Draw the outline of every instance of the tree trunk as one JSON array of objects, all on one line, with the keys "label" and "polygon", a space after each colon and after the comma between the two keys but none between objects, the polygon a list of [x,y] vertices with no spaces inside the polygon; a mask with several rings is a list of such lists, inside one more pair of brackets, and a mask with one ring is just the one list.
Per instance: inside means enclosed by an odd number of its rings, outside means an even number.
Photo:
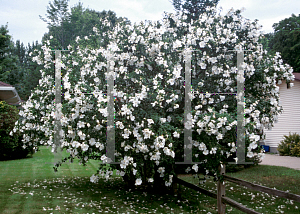
[{"label": "tree trunk", "polygon": [[128,176],[127,172],[123,177],[123,181],[124,181],[126,185],[129,189],[133,189],[135,186],[135,180],[133,175],[131,172]]}]

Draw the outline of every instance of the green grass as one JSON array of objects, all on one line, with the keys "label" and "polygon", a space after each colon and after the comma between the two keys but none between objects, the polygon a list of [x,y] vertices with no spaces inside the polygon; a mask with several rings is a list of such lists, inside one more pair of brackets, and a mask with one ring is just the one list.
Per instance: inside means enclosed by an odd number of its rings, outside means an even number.
[{"label": "green grass", "polygon": [[[67,163],[62,165],[56,174],[53,170],[53,162],[54,156],[47,147],[41,147],[40,151],[35,154],[30,158],[18,160],[4,161],[0,162],[0,213],[107,213],[217,213],[216,200],[192,190],[184,188],[182,188],[182,196],[180,200],[177,197],[170,194],[156,194],[148,193],[141,187],[130,190],[125,187],[120,177],[114,177],[109,181],[101,180],[96,184],[90,182],[89,177],[95,172],[98,167],[98,161],[90,161],[86,167],[79,165],[76,161],[72,164]],[[236,173],[228,173],[228,175],[259,184],[297,194],[300,194],[300,171],[289,169],[284,167],[268,166],[255,166]],[[231,198],[261,213],[300,213],[300,203],[294,202],[292,205],[289,200],[277,198],[266,194],[244,188],[231,183],[226,182],[226,196]],[[216,183],[209,179],[206,184],[201,186],[216,193]],[[182,176],[183,179],[193,183],[197,182],[190,175]],[[226,213],[243,213],[234,209],[227,205]]]}]

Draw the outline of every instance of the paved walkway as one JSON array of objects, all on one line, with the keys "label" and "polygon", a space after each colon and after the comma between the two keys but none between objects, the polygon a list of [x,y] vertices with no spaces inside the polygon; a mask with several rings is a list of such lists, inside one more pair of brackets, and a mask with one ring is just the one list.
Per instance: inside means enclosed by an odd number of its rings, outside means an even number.
[{"label": "paved walkway", "polygon": [[282,166],[291,168],[295,169],[300,170],[300,157],[282,156],[277,155],[279,154],[265,154],[265,156],[260,165],[267,165]]}]

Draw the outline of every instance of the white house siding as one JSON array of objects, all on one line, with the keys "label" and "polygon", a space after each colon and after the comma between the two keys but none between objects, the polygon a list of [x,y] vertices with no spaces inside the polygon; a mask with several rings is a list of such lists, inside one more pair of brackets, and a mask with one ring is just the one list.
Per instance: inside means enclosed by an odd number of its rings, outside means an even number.
[{"label": "white house siding", "polygon": [[293,133],[296,132],[300,134],[300,80],[293,80],[294,86],[288,89],[285,82],[279,85],[280,89],[280,104],[283,108],[283,112],[278,118],[278,122],[274,124],[273,130],[263,130],[266,134],[265,145],[270,146],[270,152],[278,153],[277,149],[278,145],[283,138],[284,135],[289,135],[289,132]]}]

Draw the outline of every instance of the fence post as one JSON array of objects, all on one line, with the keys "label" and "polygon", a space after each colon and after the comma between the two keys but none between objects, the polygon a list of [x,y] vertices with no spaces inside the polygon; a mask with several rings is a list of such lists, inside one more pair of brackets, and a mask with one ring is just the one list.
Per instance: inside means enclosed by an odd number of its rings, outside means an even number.
[{"label": "fence post", "polygon": [[182,185],[180,184],[178,184],[177,194],[177,198],[180,199],[182,199]]},{"label": "fence post", "polygon": [[55,129],[54,136],[54,151],[53,149],[54,154],[54,158],[55,164],[61,161],[62,157],[61,146],[61,141],[62,137],[61,132],[62,129],[61,124],[62,107],[61,102],[61,50],[55,50],[55,124],[54,131]]},{"label": "fence post", "polygon": [[[225,214],[226,208],[226,204],[224,203],[222,203],[222,197],[225,197],[225,181],[223,182],[218,181],[217,186],[217,202],[218,214]],[[223,163],[223,167],[219,166],[219,170],[221,175],[225,175],[225,166]]]},{"label": "fence post", "polygon": [[106,154],[109,160],[110,165],[111,164],[116,164],[115,161],[115,137],[114,118],[114,90],[113,92],[114,86],[114,68],[112,62],[113,58],[107,60],[107,96],[108,102],[107,100],[108,105],[107,109],[108,113],[107,120],[107,145],[106,150],[107,150]]},{"label": "fence post", "polygon": [[178,191],[178,184],[176,178],[177,180],[177,176],[174,180],[173,178],[172,186],[173,190],[173,194],[176,195],[177,195]]}]

